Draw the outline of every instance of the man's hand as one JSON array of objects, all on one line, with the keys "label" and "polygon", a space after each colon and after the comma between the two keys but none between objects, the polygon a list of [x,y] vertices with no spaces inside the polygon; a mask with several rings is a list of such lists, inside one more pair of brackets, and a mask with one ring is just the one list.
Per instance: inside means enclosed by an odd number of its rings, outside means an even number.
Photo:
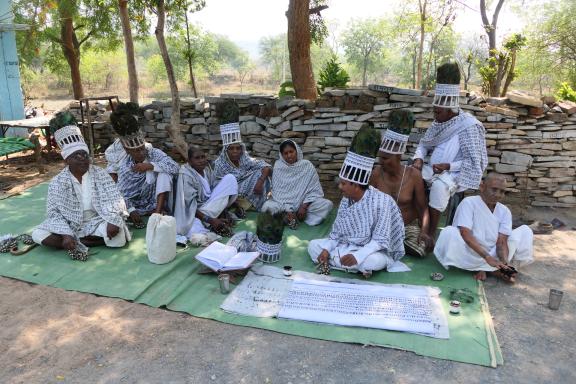
[{"label": "man's hand", "polygon": [[154,170],[154,166],[150,163],[136,163],[132,168],[133,171],[136,172],[141,173]]},{"label": "man's hand", "polygon": [[262,179],[258,179],[258,180],[255,185],[253,190],[256,195],[262,195],[263,191],[263,188],[264,182]]},{"label": "man's hand", "polygon": [[110,240],[111,239],[118,235],[120,228],[114,224],[108,223],[107,226],[107,236]]},{"label": "man's hand", "polygon": [[426,251],[430,251],[434,248],[435,242],[433,238],[434,237],[429,236],[428,234],[421,231],[419,235],[417,240],[420,244],[422,241],[425,245],[425,249]]},{"label": "man's hand", "polygon": [[438,164],[434,164],[433,167],[432,165],[434,174],[439,174],[450,169],[450,164],[448,163],[440,163]]},{"label": "man's hand", "polygon": [[412,167],[417,169],[421,171],[423,166],[423,160],[421,159],[415,159],[413,163],[412,162]]},{"label": "man's hand", "polygon": [[208,221],[210,225],[214,230],[219,230],[223,228],[226,224],[224,220],[216,218],[212,218]]},{"label": "man's hand", "polygon": [[302,204],[299,208],[296,214],[298,220],[303,221],[306,217],[307,213],[307,209],[308,207],[304,204]]},{"label": "man's hand", "polygon": [[67,235],[62,235],[62,247],[67,250],[72,250],[76,249],[76,241],[73,236]]},{"label": "man's hand", "polygon": [[142,219],[138,212],[136,211],[132,211],[129,216],[131,220],[134,224],[141,223],[142,223]]},{"label": "man's hand", "polygon": [[498,269],[502,268],[507,269],[507,266],[499,260],[491,256],[487,256],[486,258],[485,256],[485,261],[491,266]]},{"label": "man's hand", "polygon": [[340,258],[340,261],[341,265],[348,267],[349,267],[353,266],[357,264],[357,260],[355,258],[352,254],[348,254]]},{"label": "man's hand", "polygon": [[318,263],[328,263],[330,255],[328,250],[325,249],[324,248],[318,257]]}]

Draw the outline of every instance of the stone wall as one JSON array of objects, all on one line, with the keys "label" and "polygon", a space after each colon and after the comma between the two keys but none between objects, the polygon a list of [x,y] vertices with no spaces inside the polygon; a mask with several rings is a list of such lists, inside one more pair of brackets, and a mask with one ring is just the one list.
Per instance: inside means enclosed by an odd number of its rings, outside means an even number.
[{"label": "stone wall", "polygon": [[[421,91],[374,85],[367,88],[329,90],[316,102],[294,99],[279,100],[270,96],[234,94],[182,101],[182,130],[188,142],[203,147],[213,160],[221,150],[217,111],[218,104],[231,99],[238,103],[241,113],[240,121],[243,138],[251,155],[272,162],[278,157],[278,144],[289,137],[301,145],[305,157],[315,164],[328,197],[335,199],[340,195],[334,182],[355,132],[364,124],[372,122],[377,129],[385,129],[391,109],[408,108],[415,114],[416,122],[404,160],[411,158],[420,137],[433,120],[431,95],[423,95]],[[484,98],[462,92],[460,100],[461,108],[475,115],[485,126],[490,168],[506,175],[509,198],[522,205],[569,207],[576,206],[576,113],[576,104],[563,103],[555,104],[550,100],[548,105],[539,100],[519,94],[511,94],[504,98]],[[170,102],[155,102],[146,107],[142,128],[153,145],[169,151],[173,146],[166,130],[171,114]],[[105,147],[110,141],[110,129],[103,125],[96,129],[96,141]]]}]

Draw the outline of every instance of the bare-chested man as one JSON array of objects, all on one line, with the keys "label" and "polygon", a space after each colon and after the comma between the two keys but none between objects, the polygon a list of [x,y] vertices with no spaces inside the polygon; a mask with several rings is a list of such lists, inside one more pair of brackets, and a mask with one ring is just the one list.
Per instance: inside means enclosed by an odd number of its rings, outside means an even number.
[{"label": "bare-chested man", "polygon": [[406,110],[394,110],[390,116],[390,125],[385,134],[379,153],[379,165],[375,166],[371,177],[370,184],[381,191],[386,193],[394,199],[400,208],[403,217],[405,228],[405,247],[407,253],[422,257],[426,255],[426,250],[431,250],[434,246],[433,238],[429,236],[429,212],[424,189],[424,185],[420,170],[401,164],[401,156],[405,151],[409,133],[413,125],[413,116],[411,112]]}]

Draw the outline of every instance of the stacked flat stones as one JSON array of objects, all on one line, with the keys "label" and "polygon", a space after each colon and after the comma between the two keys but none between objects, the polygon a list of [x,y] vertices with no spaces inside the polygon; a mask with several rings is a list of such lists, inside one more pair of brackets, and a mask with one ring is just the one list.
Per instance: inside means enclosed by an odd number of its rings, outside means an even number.
[{"label": "stacked flat stones", "polygon": [[[215,159],[221,148],[218,121],[218,106],[227,100],[235,100],[240,109],[240,121],[242,137],[251,155],[272,162],[278,158],[278,145],[284,138],[291,138],[301,146],[305,157],[316,166],[327,197],[336,200],[341,196],[334,183],[354,134],[363,124],[370,123],[382,131],[387,127],[390,111],[405,107],[414,113],[415,123],[404,159],[411,158],[420,137],[433,120],[432,106],[433,92],[424,95],[422,91],[370,84],[369,88],[328,89],[316,102],[294,99],[279,99],[267,95],[228,94],[204,99],[183,99],[181,105],[181,130],[187,142],[202,147],[211,159]],[[576,104],[567,102],[553,104],[553,100],[543,100],[512,92],[504,98],[483,98],[461,92],[460,107],[476,116],[485,125],[490,169],[506,174],[509,199],[519,199],[518,203],[539,206],[576,207]],[[154,102],[145,109],[144,118],[140,120],[149,142],[162,149],[170,149],[173,145],[166,128],[169,124],[172,110],[169,102]],[[104,147],[113,141],[113,134],[104,126],[96,128],[96,141]]]}]

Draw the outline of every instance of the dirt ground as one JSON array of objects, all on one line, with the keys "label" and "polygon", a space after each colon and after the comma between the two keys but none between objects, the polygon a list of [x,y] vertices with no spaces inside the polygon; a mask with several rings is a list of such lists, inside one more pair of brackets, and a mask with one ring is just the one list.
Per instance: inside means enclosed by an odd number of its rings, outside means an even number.
[{"label": "dirt ground", "polygon": [[[419,356],[414,353],[390,349],[315,340],[226,324],[120,300],[31,284],[7,278],[0,278],[0,382],[5,383],[403,383],[575,383],[576,379],[573,363],[576,352],[576,287],[575,283],[576,253],[576,214],[569,210],[538,209],[528,211],[528,218],[548,221],[555,217],[566,223],[566,229],[535,237],[535,263],[523,269],[516,285],[510,286],[489,277],[485,286],[505,364],[495,369]],[[0,161],[0,185],[12,184],[0,197],[16,193],[49,177],[61,170],[62,162],[54,160],[42,176],[23,159],[11,157],[9,161]],[[559,311],[548,310],[547,305],[549,288],[564,290],[564,297]]]}]

